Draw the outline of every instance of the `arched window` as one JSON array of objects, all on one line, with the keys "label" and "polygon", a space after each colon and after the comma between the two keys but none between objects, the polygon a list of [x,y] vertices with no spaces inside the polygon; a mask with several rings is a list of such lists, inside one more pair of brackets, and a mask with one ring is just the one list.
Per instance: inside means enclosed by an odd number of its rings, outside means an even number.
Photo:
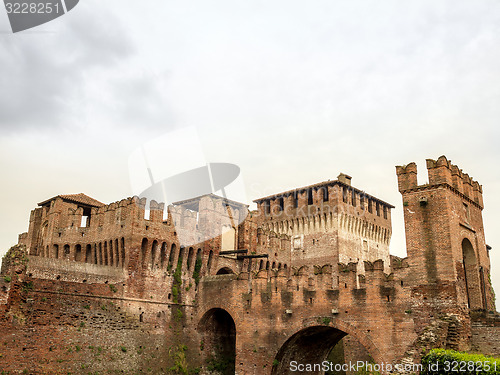
[{"label": "arched window", "polygon": [[170,270],[173,266],[175,260],[176,254],[176,245],[174,244],[171,245],[171,250],[169,256],[168,267]]},{"label": "arched window", "polygon": [[202,265],[202,252],[200,248],[197,251],[195,264],[193,274],[193,278],[194,278],[196,283],[198,283],[199,282]]},{"label": "arched window", "polygon": [[121,261],[120,258],[120,252],[118,243],[118,239],[115,239],[115,244],[114,248],[115,254],[115,266],[117,267],[119,266]]},{"label": "arched window", "polygon": [[209,254],[207,266],[208,273],[210,272],[212,264],[213,253],[212,249]]},{"label": "arched window", "polygon": [[154,240],[152,245],[151,252],[151,259],[150,266],[151,264],[151,269],[152,271],[155,267],[155,263],[157,262],[156,256],[157,257],[158,240]]},{"label": "arched window", "polygon": [[188,252],[187,265],[187,270],[190,270],[192,265],[193,264],[191,264],[193,260],[194,250],[192,247],[190,247]]},{"label": "arched window", "polygon": [[92,251],[91,246],[89,243],[87,246],[86,244],[85,260],[83,260],[87,263],[92,263]]},{"label": "arched window", "polygon": [[185,248],[181,246],[179,251],[179,255],[177,263],[177,267],[178,269],[182,269],[183,264],[183,260],[184,256]]},{"label": "arched window", "polygon": [[147,238],[143,238],[141,246],[141,254],[142,258],[141,260],[143,265],[145,265],[147,260],[148,244],[148,240]]},{"label": "arched window", "polygon": [[167,262],[167,243],[165,242],[163,242],[161,247],[160,254],[160,267],[162,270],[165,266]]},{"label": "arched window", "polygon": [[123,237],[121,239],[121,262],[122,268],[125,264],[125,241]]},{"label": "arched window", "polygon": [[56,259],[59,258],[59,246],[56,244],[54,244],[53,247],[53,253],[51,257]]},{"label": "arched window", "polygon": [[63,253],[65,259],[69,259],[70,255],[70,246],[67,244],[65,244],[63,250],[64,250]]},{"label": "arched window", "polygon": [[108,254],[107,241],[105,241],[104,244],[103,252],[104,258],[104,265],[109,265],[108,258],[109,260]]},{"label": "arched window", "polygon": [[114,255],[113,242],[111,239],[109,242],[109,265],[112,266],[114,265]]},{"label": "arched window", "polygon": [[468,305],[470,309],[481,309],[485,308],[483,300],[483,291],[481,287],[481,283],[477,261],[474,249],[470,241],[466,237],[462,242],[463,264],[465,284],[467,293]]}]

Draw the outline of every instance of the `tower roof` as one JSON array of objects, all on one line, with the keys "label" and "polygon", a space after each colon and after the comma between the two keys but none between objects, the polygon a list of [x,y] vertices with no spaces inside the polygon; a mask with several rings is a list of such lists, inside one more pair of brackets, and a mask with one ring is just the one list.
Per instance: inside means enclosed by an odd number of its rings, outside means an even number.
[{"label": "tower roof", "polygon": [[76,194],[58,195],[37,204],[40,206],[44,206],[49,204],[49,203],[57,198],[61,198],[65,201],[93,207],[100,207],[105,205],[104,203],[100,202],[95,199],[90,197],[83,193]]}]

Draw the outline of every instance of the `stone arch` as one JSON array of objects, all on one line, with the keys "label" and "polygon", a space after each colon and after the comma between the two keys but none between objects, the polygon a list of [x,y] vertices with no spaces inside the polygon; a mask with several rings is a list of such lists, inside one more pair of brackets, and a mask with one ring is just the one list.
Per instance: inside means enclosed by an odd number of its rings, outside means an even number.
[{"label": "stone arch", "polygon": [[226,375],[235,374],[236,342],[236,326],[233,318],[226,310],[219,308],[214,308],[207,311],[202,317],[198,326],[198,331],[200,332],[204,347],[203,353],[203,363],[204,367],[215,363],[222,364],[218,369],[220,374]]},{"label": "stone arch", "polygon": [[219,269],[216,274],[216,275],[233,274],[234,274],[233,270],[231,268],[227,267],[222,267],[224,268]]},{"label": "stone arch", "polygon": [[483,303],[483,299],[479,274],[477,259],[474,248],[471,242],[468,238],[463,238],[461,246],[462,246],[463,266],[468,305],[470,309],[480,309],[484,308]]},{"label": "stone arch", "polygon": [[[327,324],[319,325],[317,321],[329,321],[332,317],[318,317],[305,322],[305,326],[290,336],[280,347],[274,359],[275,366],[273,366],[271,374],[273,375],[290,374],[290,363],[293,361],[304,364],[320,364],[327,359],[329,360],[334,348],[345,338],[350,337],[361,346],[366,351],[365,355],[375,363],[381,363],[385,362],[380,351],[375,346],[371,340],[353,326],[348,323],[336,320]],[[313,369],[313,371],[307,372],[313,374],[325,374],[321,369]]]}]

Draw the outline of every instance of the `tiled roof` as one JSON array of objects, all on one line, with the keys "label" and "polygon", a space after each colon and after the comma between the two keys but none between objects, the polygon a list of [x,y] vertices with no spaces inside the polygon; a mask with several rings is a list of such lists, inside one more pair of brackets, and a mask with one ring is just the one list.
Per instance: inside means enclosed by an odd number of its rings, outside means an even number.
[{"label": "tiled roof", "polygon": [[97,207],[104,206],[105,204],[96,200],[96,199],[92,198],[88,196],[83,193],[78,194],[58,195],[54,197],[39,203],[37,205],[41,206],[45,205],[58,197],[66,201],[68,201],[88,206]]}]

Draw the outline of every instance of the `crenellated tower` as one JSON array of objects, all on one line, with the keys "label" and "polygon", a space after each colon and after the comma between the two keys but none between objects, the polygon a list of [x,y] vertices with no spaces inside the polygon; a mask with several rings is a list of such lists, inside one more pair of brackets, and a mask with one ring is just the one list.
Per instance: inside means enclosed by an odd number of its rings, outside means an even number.
[{"label": "crenellated tower", "polygon": [[495,310],[493,292],[489,276],[490,272],[489,248],[485,241],[482,213],[483,207],[482,186],[444,156],[440,156],[437,160],[427,159],[428,183],[419,186],[417,182],[417,167],[415,163],[396,167],[399,191],[402,195],[404,214],[408,261],[413,271],[409,282],[414,286],[424,285],[450,287],[454,295],[448,296],[456,301],[459,306],[471,309]]}]

